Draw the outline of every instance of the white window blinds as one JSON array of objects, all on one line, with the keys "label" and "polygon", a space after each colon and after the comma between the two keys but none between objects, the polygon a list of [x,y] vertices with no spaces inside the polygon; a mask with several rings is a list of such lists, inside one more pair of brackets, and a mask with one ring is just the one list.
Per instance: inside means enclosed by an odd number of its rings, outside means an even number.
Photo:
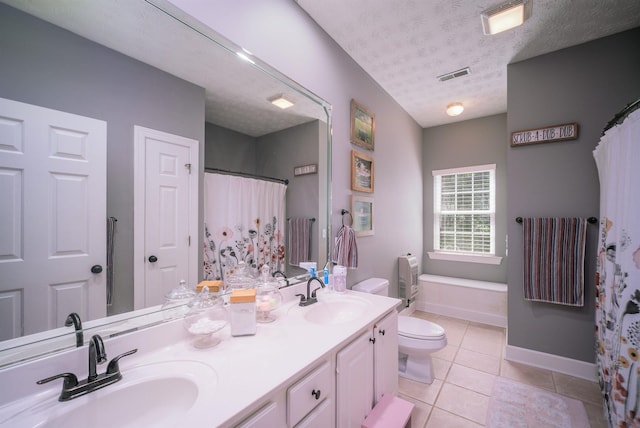
[{"label": "white window blinds", "polygon": [[484,255],[495,255],[495,164],[470,167],[433,171],[434,181],[434,251]]}]

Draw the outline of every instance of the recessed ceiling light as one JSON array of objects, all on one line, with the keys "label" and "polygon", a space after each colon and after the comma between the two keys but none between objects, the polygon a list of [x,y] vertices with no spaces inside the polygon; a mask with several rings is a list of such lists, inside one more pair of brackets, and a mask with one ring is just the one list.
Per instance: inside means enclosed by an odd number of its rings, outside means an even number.
[{"label": "recessed ceiling light", "polygon": [[457,116],[461,114],[463,112],[464,108],[463,104],[459,102],[455,102],[448,105],[446,109],[446,113],[450,116]]},{"label": "recessed ceiling light", "polygon": [[286,109],[292,107],[294,104],[294,102],[289,100],[283,95],[278,95],[269,99],[270,102],[274,105],[282,109]]},{"label": "recessed ceiling light", "polygon": [[520,25],[531,16],[532,8],[532,0],[512,0],[486,10],[481,14],[481,18],[483,27],[483,31],[485,35],[493,35]]}]

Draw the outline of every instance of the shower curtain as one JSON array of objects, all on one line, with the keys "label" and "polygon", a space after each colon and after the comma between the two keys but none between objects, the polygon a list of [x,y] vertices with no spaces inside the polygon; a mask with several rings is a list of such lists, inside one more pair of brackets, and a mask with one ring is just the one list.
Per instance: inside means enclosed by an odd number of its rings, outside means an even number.
[{"label": "shower curtain", "polygon": [[622,123],[606,131],[594,152],[600,183],[600,226],[597,252],[596,301],[596,361],[598,368],[598,377],[604,400],[610,427],[621,428],[640,426],[640,202],[639,194],[640,184],[640,110],[635,110]]},{"label": "shower curtain", "polygon": [[239,262],[243,262],[255,269],[259,269],[265,264],[269,266],[272,272],[279,270],[284,271],[285,263],[284,229],[285,225],[286,185],[282,183],[230,175],[211,173],[205,173],[204,188],[204,279],[217,280],[224,280],[227,274],[232,272]]}]

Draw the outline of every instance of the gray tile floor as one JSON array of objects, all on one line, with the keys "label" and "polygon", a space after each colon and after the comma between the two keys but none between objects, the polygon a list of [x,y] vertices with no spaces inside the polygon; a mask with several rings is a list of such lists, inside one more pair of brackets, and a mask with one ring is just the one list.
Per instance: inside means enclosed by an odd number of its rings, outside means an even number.
[{"label": "gray tile floor", "polygon": [[592,428],[606,428],[607,424],[602,416],[602,401],[597,383],[555,372],[508,361],[504,359],[505,339],[505,329],[418,311],[412,315],[436,322],[445,328],[448,341],[447,347],[433,354],[433,360],[435,379],[431,386],[399,377],[399,391],[401,397],[415,404],[412,420],[412,428],[456,428],[483,427],[490,397],[495,379],[500,376],[580,400],[584,403]]}]

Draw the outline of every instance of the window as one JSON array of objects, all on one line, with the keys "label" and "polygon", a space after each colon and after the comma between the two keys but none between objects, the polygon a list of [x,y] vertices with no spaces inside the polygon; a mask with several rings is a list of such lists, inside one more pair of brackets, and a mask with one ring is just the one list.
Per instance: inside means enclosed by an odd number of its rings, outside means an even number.
[{"label": "window", "polygon": [[499,263],[502,258],[490,257],[495,255],[495,164],[433,171],[434,181],[434,252],[429,254],[430,258],[488,263]]}]

